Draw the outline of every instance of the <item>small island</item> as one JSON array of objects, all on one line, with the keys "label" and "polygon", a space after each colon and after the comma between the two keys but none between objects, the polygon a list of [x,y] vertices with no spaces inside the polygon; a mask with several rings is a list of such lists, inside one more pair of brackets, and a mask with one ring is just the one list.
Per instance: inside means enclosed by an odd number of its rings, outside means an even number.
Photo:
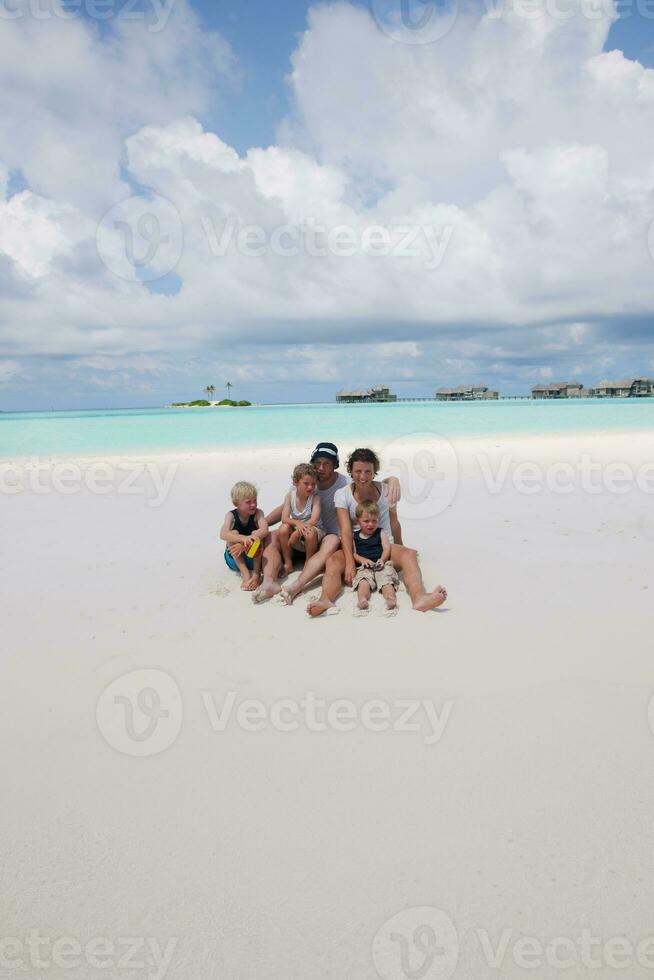
[{"label": "small island", "polygon": [[230,399],[224,399],[220,401],[209,401],[205,399],[199,399],[188,402],[173,402],[170,407],[175,408],[180,408],[209,407],[213,408],[220,407],[249,407],[253,404],[246,400],[237,401]]},{"label": "small island", "polygon": [[[197,399],[186,402],[174,402],[170,407],[175,408],[240,407],[250,407],[252,403],[246,400],[234,400],[229,397],[223,399],[217,402],[211,399],[216,390],[214,385],[209,385],[204,389],[204,393],[210,397],[203,399]],[[233,386],[229,381],[225,386],[229,395]]]}]

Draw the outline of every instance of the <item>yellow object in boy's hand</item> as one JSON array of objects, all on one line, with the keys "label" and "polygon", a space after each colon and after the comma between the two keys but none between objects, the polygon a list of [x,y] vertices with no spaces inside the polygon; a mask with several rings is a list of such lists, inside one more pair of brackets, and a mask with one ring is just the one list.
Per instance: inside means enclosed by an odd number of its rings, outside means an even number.
[{"label": "yellow object in boy's hand", "polygon": [[246,554],[248,558],[253,558],[256,554],[259,548],[261,543],[259,540],[255,540],[250,547]]}]

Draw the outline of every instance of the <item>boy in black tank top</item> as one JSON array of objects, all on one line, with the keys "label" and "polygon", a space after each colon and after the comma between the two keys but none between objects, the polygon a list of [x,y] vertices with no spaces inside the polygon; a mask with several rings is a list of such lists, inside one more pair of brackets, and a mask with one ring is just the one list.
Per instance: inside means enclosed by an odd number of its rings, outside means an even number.
[{"label": "boy in black tank top", "polygon": [[358,596],[356,615],[363,615],[367,613],[372,592],[378,589],[384,598],[387,615],[394,615],[397,611],[396,592],[399,584],[399,580],[393,564],[390,560],[391,546],[386,534],[379,525],[380,510],[376,502],[367,501],[357,505],[356,514],[359,524],[359,530],[353,533],[354,544],[353,553],[354,560],[359,567],[355,576],[352,587]]},{"label": "boy in black tank top", "polygon": [[[241,589],[251,592],[260,585],[263,549],[262,543],[268,534],[268,527],[262,510],[258,509],[257,500],[257,490],[252,484],[242,481],[232,487],[231,496],[235,507],[226,514],[220,536],[226,542],[225,561],[229,568],[240,573],[242,580]],[[243,551],[239,557],[232,557],[228,549],[231,544],[242,545]],[[255,554],[251,558],[246,554],[256,543],[260,542]]]}]

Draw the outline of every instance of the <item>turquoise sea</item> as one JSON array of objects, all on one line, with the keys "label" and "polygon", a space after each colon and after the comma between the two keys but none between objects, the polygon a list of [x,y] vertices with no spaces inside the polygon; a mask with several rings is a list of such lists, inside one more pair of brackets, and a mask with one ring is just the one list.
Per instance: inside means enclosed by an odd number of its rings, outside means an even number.
[{"label": "turquoise sea", "polygon": [[177,452],[281,444],[303,444],[310,448],[321,438],[343,444],[346,449],[358,444],[384,443],[394,438],[414,434],[434,433],[447,437],[484,436],[502,433],[535,434],[614,431],[654,430],[654,399],[592,400],[558,401],[523,400],[457,404],[431,401],[359,406],[334,404],[278,405],[236,409],[149,409],[0,414],[0,457],[102,455]]}]

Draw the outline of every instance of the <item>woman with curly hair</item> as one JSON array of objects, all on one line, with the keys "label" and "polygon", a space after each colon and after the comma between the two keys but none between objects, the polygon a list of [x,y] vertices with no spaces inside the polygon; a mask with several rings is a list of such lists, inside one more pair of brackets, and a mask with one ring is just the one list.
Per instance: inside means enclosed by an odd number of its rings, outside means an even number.
[{"label": "woman with curly hair", "polygon": [[356,572],[353,547],[353,530],[358,527],[356,512],[358,505],[367,501],[374,501],[379,508],[379,524],[391,543],[391,560],[397,571],[402,572],[406,588],[410,596],[414,610],[425,612],[439,607],[447,600],[447,590],[440,585],[430,593],[425,589],[416,551],[394,542],[392,513],[393,509],[389,503],[387,486],[378,482],[375,478],[380,468],[380,462],[375,452],[368,448],[358,448],[348,457],[347,468],[350,478],[348,485],[337,490],[334,499],[339,524],[341,548],[327,559],[320,598],[308,604],[308,613],[313,617],[320,616],[333,606],[343,581],[351,588]]}]

